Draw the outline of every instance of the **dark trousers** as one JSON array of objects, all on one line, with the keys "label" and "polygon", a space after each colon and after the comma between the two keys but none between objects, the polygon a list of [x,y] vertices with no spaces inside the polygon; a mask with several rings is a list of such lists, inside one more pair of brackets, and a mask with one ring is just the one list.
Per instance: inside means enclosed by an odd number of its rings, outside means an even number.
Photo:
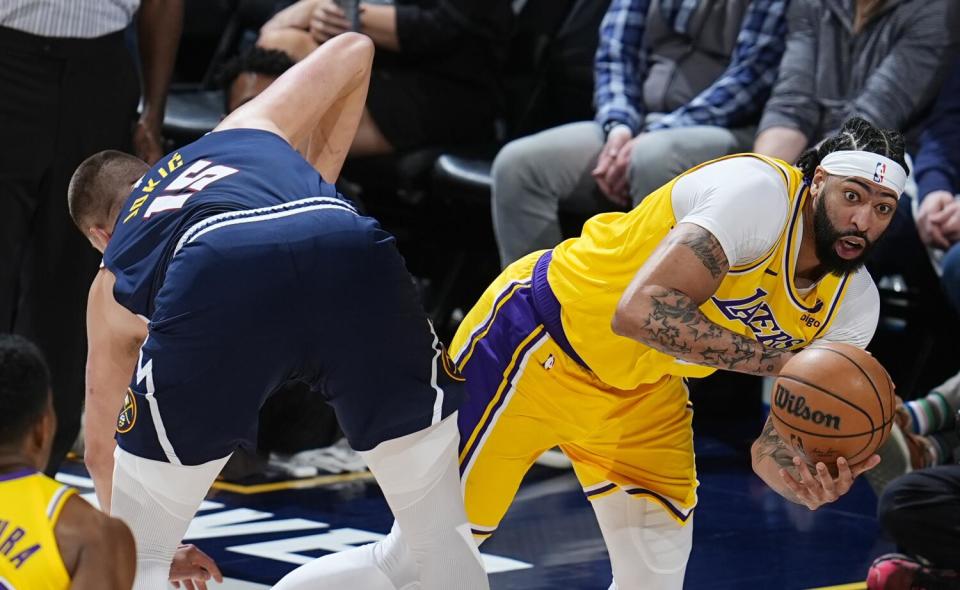
[{"label": "dark trousers", "polygon": [[0,27],[0,332],[16,332],[34,341],[43,351],[50,366],[58,429],[47,473],[54,473],[78,434],[84,391],[84,369],[86,353],[85,311],[88,288],[99,264],[99,256],[70,220],[66,197],[69,180],[75,168],[88,156],[105,149],[129,149],[140,84],[121,32],[94,39],[67,39],[39,37]]},{"label": "dark trousers", "polygon": [[922,557],[930,561],[934,567],[960,570],[960,465],[944,465],[909,473],[896,479],[885,489],[878,506],[878,518],[884,530],[905,553]]}]

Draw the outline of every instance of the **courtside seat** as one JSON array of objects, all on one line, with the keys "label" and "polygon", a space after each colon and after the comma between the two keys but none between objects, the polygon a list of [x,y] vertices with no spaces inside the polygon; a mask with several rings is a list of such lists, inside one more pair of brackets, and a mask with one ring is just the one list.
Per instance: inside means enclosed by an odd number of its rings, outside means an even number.
[{"label": "courtside seat", "polygon": [[173,91],[168,95],[163,127],[165,137],[177,145],[181,145],[195,141],[215,127],[223,117],[224,111],[224,95],[222,90],[192,90]]},{"label": "courtside seat", "polygon": [[435,180],[440,183],[448,183],[464,188],[471,194],[477,192],[488,195],[492,185],[492,178],[491,173],[493,157],[496,153],[483,156],[474,154],[468,155],[463,155],[455,153],[444,153],[437,160],[434,166]]}]

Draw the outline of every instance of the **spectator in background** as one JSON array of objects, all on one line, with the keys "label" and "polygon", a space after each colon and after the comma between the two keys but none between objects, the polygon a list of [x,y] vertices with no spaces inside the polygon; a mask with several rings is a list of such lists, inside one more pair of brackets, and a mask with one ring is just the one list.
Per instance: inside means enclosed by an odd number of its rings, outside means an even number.
[{"label": "spectator in background", "polygon": [[921,138],[921,143],[915,162],[915,174],[917,185],[916,226],[921,241],[930,250],[936,269],[942,277],[942,286],[953,309],[960,315],[960,59],[954,61],[953,68],[941,91],[933,113]]},{"label": "spectator in background", "polygon": [[911,138],[915,144],[921,123],[937,92],[956,33],[954,0],[793,0],[788,13],[789,35],[778,78],[760,123],[754,151],[792,163],[808,147],[836,130],[847,117],[860,116],[878,126],[903,131],[910,148]]},{"label": "spectator in background", "polygon": [[[0,332],[15,332],[31,338],[46,352],[53,380],[54,404],[60,421],[46,473],[53,475],[77,436],[80,424],[86,352],[84,318],[88,288],[100,260],[72,226],[65,198],[69,177],[80,162],[93,153],[110,148],[132,151],[150,163],[161,157],[160,134],[167,91],[181,29],[182,0],[23,0],[0,3],[0,248]],[[136,107],[141,96],[136,68],[124,41],[124,31],[137,16],[143,83],[143,109],[138,119]]]},{"label": "spectator in background", "polygon": [[258,95],[284,72],[295,64],[294,59],[283,50],[271,49],[256,45],[242,52],[224,64],[218,76],[219,83],[224,90],[225,112],[228,114]]},{"label": "spectator in background", "polygon": [[786,0],[613,0],[601,26],[600,42],[595,61],[595,121],[568,124],[511,142],[498,154],[493,167],[493,210],[495,231],[503,267],[533,250],[552,247],[562,239],[558,216],[559,208],[588,212],[638,203],[648,194],[686,169],[709,159],[749,149],[759,115],[773,83],[784,46]]},{"label": "spectator in background", "polygon": [[[935,273],[941,275],[940,283],[954,311],[960,315],[960,201],[956,196],[960,191],[960,59],[956,59],[921,136],[914,169],[917,190],[905,205],[898,207],[896,219],[891,224],[892,238],[877,251],[871,270],[875,277],[898,274],[904,276],[908,284],[923,291],[937,288]],[[891,438],[896,442],[881,449],[882,464],[866,477],[879,495],[890,481],[914,469],[956,462],[960,459],[956,450],[960,445],[955,425],[956,414],[960,409],[960,373],[947,380],[920,399],[906,402],[899,413]],[[934,274],[927,262],[928,258],[933,262]]]},{"label": "spectator in background", "polygon": [[941,466],[910,473],[894,481],[883,494],[878,504],[878,518],[885,533],[891,537],[904,554],[888,554],[880,557],[872,565],[868,573],[867,586],[869,590],[944,590],[960,588],[960,482],[960,464]]},{"label": "spectator in background", "polygon": [[[495,140],[495,120],[501,109],[502,98],[498,79],[504,48],[511,32],[513,13],[509,0],[396,0],[395,4],[360,3],[360,32],[370,36],[377,48],[366,108],[350,152],[351,156],[381,155],[433,145],[471,144]],[[263,26],[258,44],[264,47],[284,50],[297,61],[328,39],[351,29],[342,9],[332,0],[300,0],[277,14]]]}]

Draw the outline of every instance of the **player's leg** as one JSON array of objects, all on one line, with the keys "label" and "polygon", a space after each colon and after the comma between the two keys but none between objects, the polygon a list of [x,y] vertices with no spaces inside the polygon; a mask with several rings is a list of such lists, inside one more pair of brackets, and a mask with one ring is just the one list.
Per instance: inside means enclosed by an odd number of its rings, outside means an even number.
[{"label": "player's leg", "polygon": [[616,487],[612,493],[591,501],[611,560],[613,575],[611,590],[678,590],[682,588],[686,565],[692,545],[692,516],[684,523],[670,515],[663,507],[652,500],[632,497]]},{"label": "player's leg", "polygon": [[581,439],[561,446],[571,460],[587,497],[593,505],[611,560],[615,587],[622,590],[638,588],[660,590],[681,588],[692,539],[692,514],[696,499],[696,482],[691,424],[692,415],[685,386],[678,377],[668,377],[655,384],[643,386],[632,392],[623,391],[597,392],[595,412],[599,415],[616,416],[614,420],[606,420]]},{"label": "player's leg", "polygon": [[167,590],[169,586],[168,577],[173,556],[198,508],[229,456],[193,466],[181,465],[139,457],[117,447],[112,492],[111,513],[125,522],[133,533],[137,552],[137,566],[134,590]]},{"label": "player's leg", "polygon": [[323,394],[335,409],[340,425],[352,447],[361,453],[374,474],[395,517],[417,569],[418,578],[424,589],[458,588],[479,589],[488,587],[486,575],[467,525],[459,483],[456,454],[459,440],[455,414],[462,398],[462,379],[454,374],[421,306],[413,283],[391,237],[368,218],[344,215],[308,248],[297,252],[298,266],[317,270],[317,281],[303,286],[304,295],[315,303],[316,330],[311,345]]},{"label": "player's leg", "polygon": [[[255,257],[252,250],[237,251],[238,237],[213,230],[195,242],[189,243],[169,262],[163,284],[156,297],[148,337],[142,346],[118,428],[111,513],[123,519],[134,533],[137,550],[137,590],[167,589],[170,561],[201,501],[233,450],[244,441],[255,440],[257,413],[266,395],[275,389],[291,351],[283,346],[289,339],[273,307],[272,289],[284,289],[283,275],[259,273],[255,263],[267,264]],[[245,226],[245,238],[254,239],[255,226]],[[259,281],[250,281],[253,275],[265,277]]]}]

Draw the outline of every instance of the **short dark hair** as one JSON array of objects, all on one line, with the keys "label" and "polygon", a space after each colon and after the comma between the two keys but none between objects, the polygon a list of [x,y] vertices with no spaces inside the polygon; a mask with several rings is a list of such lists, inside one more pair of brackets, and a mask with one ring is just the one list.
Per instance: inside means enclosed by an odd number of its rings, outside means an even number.
[{"label": "short dark hair", "polygon": [[120,207],[130,192],[130,187],[150,169],[147,164],[135,156],[114,150],[105,150],[89,157],[78,166],[70,181],[67,194],[69,211],[74,222],[81,231],[85,232],[88,225],[92,223],[112,228]]},{"label": "short dark hair", "polygon": [[31,428],[42,416],[49,402],[50,390],[50,380],[48,368],[40,351],[35,345],[20,336],[9,334],[0,334],[0,446],[21,442]]},{"label": "short dark hair", "polygon": [[252,46],[238,54],[223,64],[216,77],[217,84],[227,92],[234,81],[241,73],[248,72],[278,77],[292,67],[296,63],[286,52],[275,49],[269,49],[257,46]]},{"label": "short dark hair", "polygon": [[805,183],[810,184],[817,168],[825,156],[836,151],[847,150],[866,151],[884,156],[899,164],[908,172],[905,156],[904,138],[898,131],[880,128],[860,117],[852,117],[844,122],[843,126],[837,134],[828,138],[819,145],[804,152],[797,161],[797,167],[802,170]]}]

